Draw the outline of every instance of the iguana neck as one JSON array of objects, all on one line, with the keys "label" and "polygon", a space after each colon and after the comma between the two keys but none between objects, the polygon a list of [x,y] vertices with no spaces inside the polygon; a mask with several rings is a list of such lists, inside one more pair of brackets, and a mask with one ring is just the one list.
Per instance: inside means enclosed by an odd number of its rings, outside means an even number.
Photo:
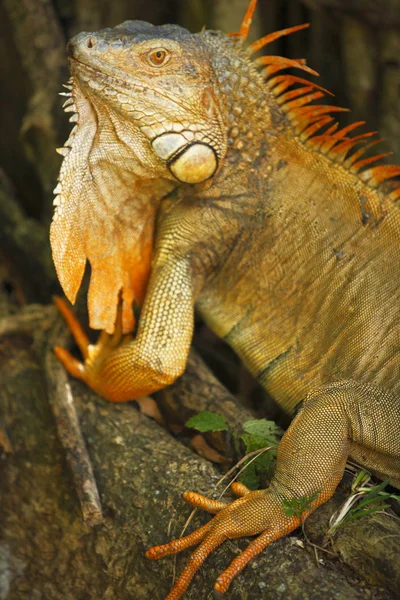
[{"label": "iguana neck", "polygon": [[160,199],[174,187],[175,183],[162,179],[152,179],[147,168],[141,164],[129,142],[132,124],[120,115],[90,102],[75,81],[65,108],[73,114],[72,121],[76,123],[66,144],[60,151],[64,156],[56,191],[56,208],[51,229],[51,243],[57,271],[62,286],[70,301],[74,302],[81,283],[87,259],[91,266],[88,306],[91,327],[112,333],[114,328],[119,295],[122,297],[123,325],[124,334],[130,332],[134,327],[133,302],[142,304],[150,270],[156,212]]},{"label": "iguana neck", "polygon": [[[225,159],[225,170],[245,169],[259,158],[267,138],[271,140],[278,135],[281,124],[281,116],[277,110],[277,106],[266,89],[264,78],[255,65],[245,50],[240,50],[236,41],[211,31],[205,31],[198,36],[204,37],[207,45],[216,48],[215,52],[210,52],[217,84],[215,90],[216,95],[224,117],[227,136],[228,147]],[[221,52],[221,46],[226,48],[226,52]]]}]

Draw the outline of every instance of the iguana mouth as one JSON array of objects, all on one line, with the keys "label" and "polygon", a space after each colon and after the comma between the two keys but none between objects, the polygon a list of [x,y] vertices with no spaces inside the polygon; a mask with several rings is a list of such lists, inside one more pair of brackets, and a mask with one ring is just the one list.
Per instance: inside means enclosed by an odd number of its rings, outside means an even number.
[{"label": "iguana mouth", "polygon": [[82,71],[87,71],[91,73],[95,76],[94,80],[98,81],[99,77],[101,77],[105,79],[104,83],[108,86],[113,84],[119,87],[125,88],[127,89],[140,91],[144,92],[148,87],[137,83],[127,82],[121,78],[116,77],[111,75],[104,70],[92,66],[74,57],[70,57],[69,60],[71,64],[77,63],[80,66],[75,70],[77,71],[76,75],[78,79],[83,79],[84,82],[88,82],[91,80],[86,80],[82,75]]}]

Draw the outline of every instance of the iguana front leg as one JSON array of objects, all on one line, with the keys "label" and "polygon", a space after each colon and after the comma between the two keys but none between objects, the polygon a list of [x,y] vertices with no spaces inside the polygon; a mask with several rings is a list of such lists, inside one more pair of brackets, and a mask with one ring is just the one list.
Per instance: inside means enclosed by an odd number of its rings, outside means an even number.
[{"label": "iguana front leg", "polygon": [[63,348],[55,348],[56,354],[70,373],[86,382],[92,389],[109,400],[118,402],[139,398],[172,383],[184,370],[192,338],[194,317],[192,282],[189,260],[181,259],[169,265],[154,267],[141,317],[136,339],[121,336],[120,323],[116,323],[116,330],[112,336],[102,333],[97,345],[91,345],[73,314],[63,302],[58,301],[58,305],[67,322],[82,353],[85,362],[79,362]]},{"label": "iguana front leg", "polygon": [[[185,494],[185,499],[191,504],[217,514],[209,523],[188,536],[151,549],[146,554],[148,558],[157,559],[169,554],[174,554],[193,545],[200,543],[166,600],[177,600],[182,597],[195,573],[210,553],[226,539],[260,534],[230,565],[218,578],[214,589],[220,593],[226,592],[232,580],[246,565],[254,557],[273,541],[295,529],[308,514],[331,497],[342,476],[348,456],[354,454],[362,459],[364,465],[378,472],[390,475],[394,484],[400,487],[400,401],[376,386],[347,381],[333,384],[309,394],[303,407],[285,434],[278,449],[276,473],[268,489],[250,492],[243,488],[234,488],[242,497],[227,505],[191,493]],[[283,501],[294,498],[309,498],[311,510],[307,510],[301,515],[290,516],[285,513]]]}]

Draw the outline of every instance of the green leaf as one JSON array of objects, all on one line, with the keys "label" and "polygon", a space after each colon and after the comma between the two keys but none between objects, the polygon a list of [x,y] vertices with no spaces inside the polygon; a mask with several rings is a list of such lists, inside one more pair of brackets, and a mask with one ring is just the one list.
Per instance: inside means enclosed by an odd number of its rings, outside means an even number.
[{"label": "green leaf", "polygon": [[371,487],[370,491],[366,492],[363,499],[356,504],[355,509],[359,510],[368,505],[374,502],[381,502],[383,499],[385,493],[383,491],[389,482],[389,478],[378,485]]},{"label": "green leaf", "polygon": [[239,477],[239,481],[245,485],[251,490],[255,490],[259,488],[260,482],[260,478],[257,473],[257,468],[256,461],[251,462],[253,463],[248,464]]},{"label": "green leaf", "polygon": [[368,509],[364,509],[359,511],[350,512],[348,516],[349,516],[349,521],[362,518],[368,515],[383,511],[384,510],[391,507],[391,505],[387,504],[378,504]]},{"label": "green leaf", "polygon": [[[279,442],[279,437],[282,433],[280,429],[273,421],[269,421],[265,419],[258,419],[248,421],[243,424],[244,433],[241,438],[245,446],[245,453],[248,454],[272,446],[277,446]],[[260,482],[260,477],[268,473],[272,466],[276,455],[276,448],[264,452],[255,458],[250,458],[245,469],[240,476],[239,480],[252,490],[258,489]]]},{"label": "green leaf", "polygon": [[228,425],[220,414],[209,411],[205,411],[195,415],[188,420],[185,425],[186,427],[195,429],[202,433],[209,432],[224,431],[228,429]]},{"label": "green leaf", "polygon": [[255,419],[245,422],[243,425],[243,430],[247,433],[258,438],[262,438],[264,441],[264,446],[275,445],[277,444],[279,438],[282,434],[282,430],[276,425],[274,421],[270,421],[265,419]]},{"label": "green leaf", "polygon": [[309,496],[305,495],[297,498],[296,497],[288,499],[284,498],[282,502],[282,508],[285,515],[290,516],[296,516],[300,518],[302,517],[303,513],[312,509],[312,504],[317,498],[321,490],[318,490]]},{"label": "green leaf", "polygon": [[392,499],[396,501],[400,504],[400,495],[394,494],[389,494],[388,498]]},{"label": "green leaf", "polygon": [[[268,447],[265,442],[265,439],[255,436],[248,434],[243,434],[241,438],[245,445],[246,450],[246,454],[259,450],[261,450]],[[251,464],[256,464],[257,468],[265,473],[269,469],[276,456],[276,449],[271,449],[260,454]]]},{"label": "green leaf", "polygon": [[364,485],[370,480],[371,476],[369,472],[363,469],[360,469],[360,470],[356,475],[353,482],[352,487],[353,492],[355,492],[359,486]]},{"label": "green leaf", "polygon": [[261,449],[268,447],[266,443],[265,438],[258,436],[250,434],[244,433],[246,434],[242,434],[241,438],[245,445],[246,450],[246,454],[247,454],[256,450]]}]

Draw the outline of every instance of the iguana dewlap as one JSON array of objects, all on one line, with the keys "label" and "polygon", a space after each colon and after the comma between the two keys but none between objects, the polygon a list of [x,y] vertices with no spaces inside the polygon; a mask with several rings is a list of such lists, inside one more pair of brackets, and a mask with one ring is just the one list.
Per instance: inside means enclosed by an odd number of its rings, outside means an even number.
[{"label": "iguana dewlap", "polygon": [[[59,302],[84,356],[83,364],[59,347],[56,352],[68,370],[110,401],[131,400],[171,384],[184,370],[192,337],[195,305],[207,324],[236,350],[255,377],[290,415],[303,403],[279,446],[276,473],[268,489],[252,492],[237,484],[233,491],[242,497],[229,505],[187,493],[186,500],[216,514],[209,523],[187,537],[148,551],[148,558],[157,558],[199,544],[167,599],[178,600],[207,555],[228,537],[258,535],[217,580],[216,589],[223,594],[248,561],[274,540],[297,527],[301,518],[286,516],[281,505],[286,498],[315,497],[313,509],[333,495],[349,456],[379,475],[391,478],[394,485],[400,486],[400,336],[399,313],[400,285],[400,188],[387,182],[400,174],[400,167],[373,164],[381,157],[365,158],[370,134],[351,135],[359,123],[340,129],[329,114],[338,108],[311,103],[323,95],[322,87],[284,72],[289,66],[311,72],[303,63],[270,55],[253,60],[252,54],[275,39],[298,28],[272,34],[244,48],[256,0],[252,0],[239,33],[228,36],[209,30],[195,35],[177,26],[154,27],[144,22],[130,22],[92,34],[82,33],[70,42],[71,89],[67,101],[77,126],[65,148],[51,237],[55,264],[67,296],[74,301],[87,258],[92,267],[89,309],[92,326],[105,330],[96,346],[91,346],[68,308]],[[133,327],[132,301],[144,302],[135,338],[121,336]],[[123,302],[113,331],[120,294]]]}]

